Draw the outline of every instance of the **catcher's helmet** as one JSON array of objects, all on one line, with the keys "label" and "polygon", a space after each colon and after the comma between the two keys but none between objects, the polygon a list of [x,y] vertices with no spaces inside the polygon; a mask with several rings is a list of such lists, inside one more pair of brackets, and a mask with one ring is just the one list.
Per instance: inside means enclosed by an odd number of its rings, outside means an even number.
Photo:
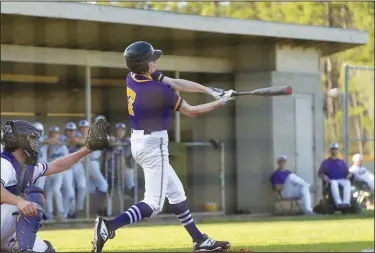
[{"label": "catcher's helmet", "polygon": [[39,143],[38,141],[40,137],[40,131],[30,123],[25,121],[17,120],[12,121],[7,121],[3,129],[2,128],[3,136],[2,142],[6,151],[12,152],[15,150],[20,148],[23,149],[27,157],[25,164],[30,165],[35,165],[37,161],[39,152]]},{"label": "catcher's helmet", "polygon": [[127,68],[131,71],[138,74],[142,74],[148,71],[149,69],[148,63],[155,60],[159,59],[162,54],[162,50],[155,50],[151,44],[147,42],[142,41],[138,41],[133,43],[126,48],[124,52],[124,56],[126,61]]},{"label": "catcher's helmet", "polygon": [[94,120],[96,122],[101,119],[106,118],[102,115],[97,115]]}]

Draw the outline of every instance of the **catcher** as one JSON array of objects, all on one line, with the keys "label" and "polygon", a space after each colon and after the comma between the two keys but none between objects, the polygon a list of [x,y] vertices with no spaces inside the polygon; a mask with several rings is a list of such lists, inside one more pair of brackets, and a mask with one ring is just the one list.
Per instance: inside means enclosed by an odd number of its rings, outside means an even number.
[{"label": "catcher", "polygon": [[37,237],[37,233],[40,227],[40,223],[44,216],[45,196],[43,190],[33,184],[39,177],[51,175],[62,172],[70,168],[84,157],[93,151],[97,150],[101,150],[109,146],[109,140],[106,132],[107,122],[104,118],[91,125],[85,142],[86,146],[76,152],[70,154],[60,158],[50,163],[37,163],[38,154],[39,150],[38,143],[40,133],[31,123],[19,120],[7,121],[2,131],[3,136],[2,143],[4,150],[1,154],[1,252],[7,251],[18,252],[28,251],[39,252],[55,252],[52,244]]}]

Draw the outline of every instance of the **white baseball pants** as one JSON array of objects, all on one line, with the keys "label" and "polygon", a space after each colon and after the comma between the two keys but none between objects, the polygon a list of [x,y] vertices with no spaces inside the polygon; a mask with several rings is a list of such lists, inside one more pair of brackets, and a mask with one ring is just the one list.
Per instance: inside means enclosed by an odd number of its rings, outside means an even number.
[{"label": "white baseball pants", "polygon": [[[1,252],[7,251],[11,251],[11,246],[13,245],[9,243],[11,239],[15,237],[16,227],[16,222],[17,216],[12,215],[13,212],[19,211],[19,210],[16,206],[7,204],[1,204],[1,244],[0,246]],[[44,243],[45,242],[37,237],[36,238],[36,239],[33,250],[36,252],[43,252],[47,249],[47,245]]]},{"label": "white baseball pants", "polygon": [[367,172],[361,175],[355,174],[355,179],[356,181],[365,183],[370,189],[372,191],[374,191],[374,175],[371,173],[367,171],[365,171]]},{"label": "white baseball pants", "polygon": [[[330,188],[332,195],[334,201],[336,205],[345,204],[350,205],[351,193],[351,184],[350,180],[346,179],[339,179],[335,180],[330,180]],[[341,198],[339,190],[339,186],[340,184],[343,188],[343,199]]]},{"label": "white baseball pants", "polygon": [[77,202],[78,210],[83,210],[84,208],[86,193],[86,180],[85,173],[83,165],[83,161],[82,163],[81,161],[77,163],[72,167],[73,173],[73,179],[75,188],[77,188],[77,201],[73,201],[73,205],[72,209],[76,211],[76,204]]},{"label": "white baseball pants", "polygon": [[170,204],[177,204],[186,200],[185,192],[182,183],[169,163],[168,140],[168,135],[167,131],[161,131],[153,132],[149,135],[144,135],[144,130],[133,130],[131,137],[131,146],[132,154],[136,162],[143,168],[145,181],[145,193],[143,202],[147,203],[150,207],[154,210],[152,216],[157,214],[162,211],[165,199],[167,197]]},{"label": "white baseball pants", "polygon": [[125,184],[127,188],[127,189],[131,189],[135,187],[136,186],[136,182],[135,169],[133,168],[126,168],[125,171]]},{"label": "white baseball pants", "polygon": [[283,189],[281,193],[282,198],[295,198],[302,197],[302,199],[298,201],[298,204],[307,212],[312,212],[312,203],[311,194],[309,190],[310,186],[311,185],[306,182],[300,177],[293,173],[291,173],[287,178],[284,184]]},{"label": "white baseball pants", "polygon": [[371,190],[372,191],[374,192],[375,190],[375,184],[374,179],[372,179],[368,178],[370,179],[365,179],[364,181],[368,186]]},{"label": "white baseball pants", "polygon": [[62,192],[63,197],[64,215],[65,219],[70,213],[74,212],[74,208],[75,204],[73,203],[75,200],[74,182],[73,179],[73,169],[69,169],[61,173],[63,175]]},{"label": "white baseball pants", "polygon": [[54,208],[53,203],[53,199],[55,199],[56,206],[58,215],[62,217],[64,216],[64,210],[62,192],[61,190],[63,182],[63,176],[62,172],[57,174],[47,176],[46,181],[45,189],[46,199],[46,215],[49,219],[53,217]]},{"label": "white baseball pants", "polygon": [[88,186],[90,194],[91,193],[95,192],[97,190],[101,192],[107,193],[108,188],[108,184],[102,173],[100,169],[100,164],[98,161],[92,160],[93,161],[89,161],[89,181]]}]

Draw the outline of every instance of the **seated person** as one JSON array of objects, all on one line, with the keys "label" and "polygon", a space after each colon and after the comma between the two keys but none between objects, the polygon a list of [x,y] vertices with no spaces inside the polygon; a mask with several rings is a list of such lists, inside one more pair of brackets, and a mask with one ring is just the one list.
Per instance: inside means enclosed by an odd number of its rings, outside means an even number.
[{"label": "seated person", "polygon": [[270,179],[274,189],[278,194],[279,192],[282,199],[297,198],[302,198],[297,202],[304,210],[306,214],[314,214],[312,208],[311,200],[310,185],[303,179],[294,173],[290,171],[285,169],[286,162],[288,157],[282,154],[277,160],[278,168],[272,174]]},{"label": "seated person", "polygon": [[[330,189],[332,197],[337,208],[346,208],[350,206],[351,194],[351,184],[350,180],[352,176],[348,169],[348,166],[344,160],[338,158],[338,151],[339,147],[338,143],[332,143],[330,147],[330,157],[322,162],[318,173],[319,177],[323,180],[325,184],[330,184]],[[343,199],[341,198],[339,188],[340,184],[343,188]]]},{"label": "seated person", "polygon": [[363,183],[367,185],[371,191],[374,191],[374,174],[362,166],[362,161],[363,157],[359,154],[355,154],[352,159],[353,159],[353,164],[350,168],[349,170],[354,176],[354,181],[357,182]]}]

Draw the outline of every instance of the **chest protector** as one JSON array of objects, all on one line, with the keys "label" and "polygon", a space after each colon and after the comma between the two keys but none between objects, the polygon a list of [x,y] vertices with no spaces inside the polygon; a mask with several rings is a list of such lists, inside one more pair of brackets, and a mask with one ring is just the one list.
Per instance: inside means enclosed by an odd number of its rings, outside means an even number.
[{"label": "chest protector", "polygon": [[5,187],[8,191],[17,196],[19,196],[25,193],[26,188],[32,185],[33,183],[34,166],[32,165],[23,165],[19,163],[11,153],[5,151],[1,153],[1,158],[3,158],[10,162],[13,166],[14,171],[15,170],[18,183],[15,185]]}]

